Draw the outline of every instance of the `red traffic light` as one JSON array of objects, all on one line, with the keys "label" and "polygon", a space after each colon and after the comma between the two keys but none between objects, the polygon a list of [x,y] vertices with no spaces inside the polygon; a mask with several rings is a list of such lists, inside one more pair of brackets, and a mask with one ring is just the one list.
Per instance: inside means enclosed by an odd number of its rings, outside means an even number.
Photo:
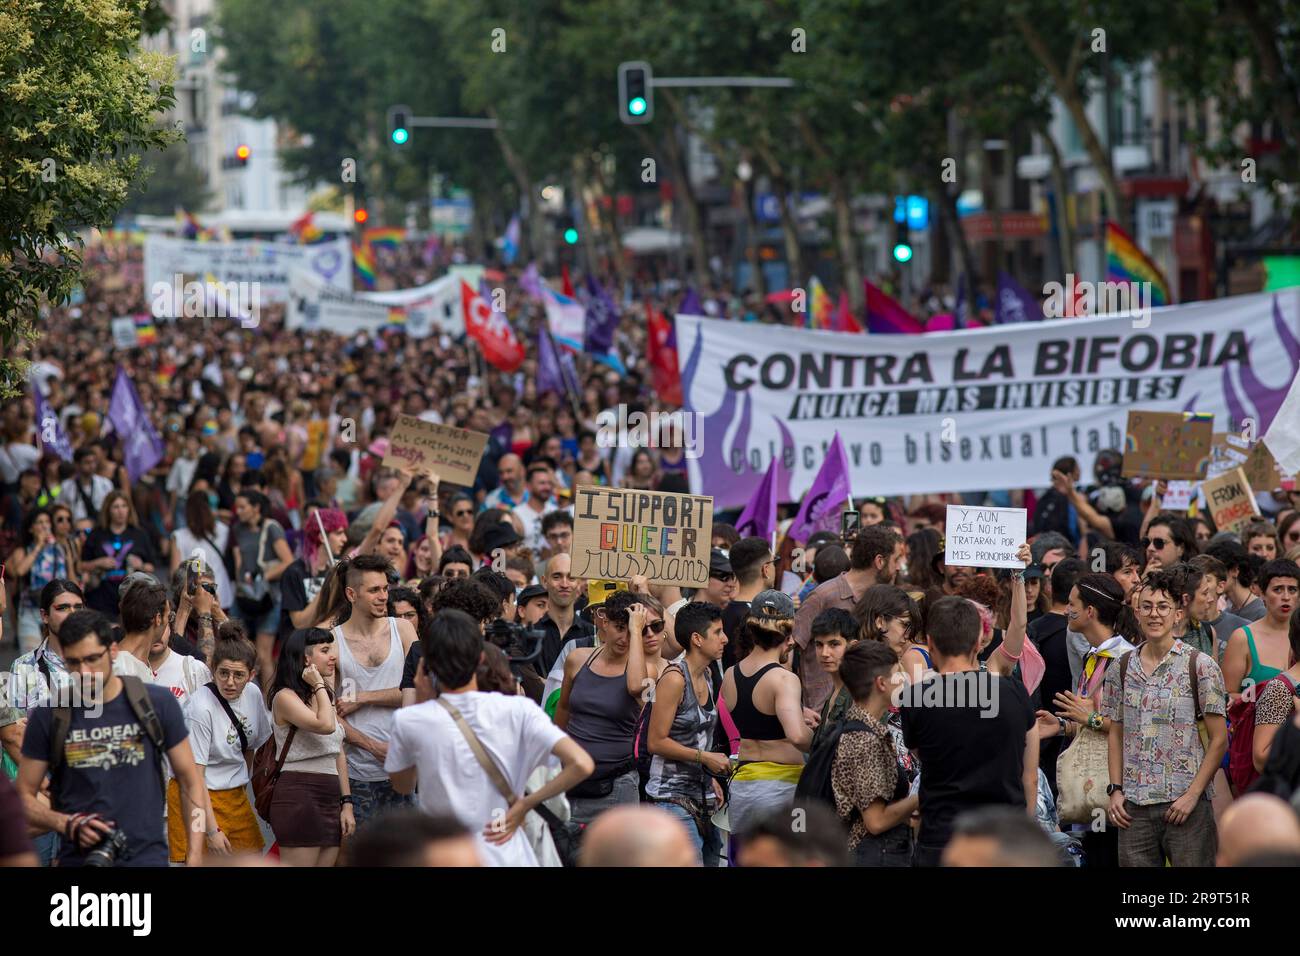
[{"label": "red traffic light", "polygon": [[250,148],[246,144],[241,144],[236,149],[235,154],[238,159],[245,162],[249,159],[251,152]]},{"label": "red traffic light", "polygon": [[353,217],[355,222],[359,224],[365,223],[368,219],[368,212],[363,208],[359,208],[354,211]]}]

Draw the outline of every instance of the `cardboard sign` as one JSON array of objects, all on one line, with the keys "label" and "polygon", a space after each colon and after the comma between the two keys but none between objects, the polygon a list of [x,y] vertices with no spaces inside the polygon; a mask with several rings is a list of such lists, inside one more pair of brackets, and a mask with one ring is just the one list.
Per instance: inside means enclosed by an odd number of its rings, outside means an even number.
[{"label": "cardboard sign", "polygon": [[590,486],[577,488],[574,503],[574,528],[571,555],[571,574],[576,578],[627,580],[636,575],[645,575],[650,583],[700,588],[708,584],[713,516],[713,497]]},{"label": "cardboard sign", "polygon": [[1245,463],[1250,447],[1236,435],[1231,433],[1216,433],[1212,437],[1211,458],[1206,477],[1215,477],[1224,474]]},{"label": "cardboard sign", "polygon": [[1179,412],[1129,411],[1122,473],[1124,477],[1143,477],[1186,480],[1199,480],[1206,477],[1212,448],[1213,420],[1208,418],[1189,418]]},{"label": "cardboard sign", "polygon": [[442,481],[464,486],[472,486],[488,438],[486,434],[428,422],[409,415],[399,415],[389,439],[389,449],[381,463],[386,467],[413,469],[420,473],[437,477]]},{"label": "cardboard sign", "polygon": [[1256,491],[1268,492],[1280,487],[1285,477],[1280,470],[1272,453],[1263,441],[1258,441],[1251,450],[1242,467],[1251,488]]},{"label": "cardboard sign", "polygon": [[1016,557],[1019,547],[1027,540],[1027,509],[948,505],[945,524],[944,565],[1023,569],[1026,565]]},{"label": "cardboard sign", "polygon": [[1243,470],[1237,468],[1225,474],[1206,481],[1202,486],[1210,516],[1217,528],[1222,531],[1239,531],[1252,521],[1259,513],[1253,492]]}]

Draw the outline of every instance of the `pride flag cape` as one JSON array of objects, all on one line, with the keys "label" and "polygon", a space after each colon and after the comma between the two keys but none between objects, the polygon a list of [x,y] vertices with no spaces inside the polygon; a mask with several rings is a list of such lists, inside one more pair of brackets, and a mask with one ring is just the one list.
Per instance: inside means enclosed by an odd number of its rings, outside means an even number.
[{"label": "pride flag cape", "polygon": [[1106,226],[1105,241],[1107,268],[1107,282],[1150,282],[1150,306],[1165,306],[1173,301],[1167,280],[1159,268],[1128,234],[1113,222],[1107,221]]},{"label": "pride flag cape", "polygon": [[376,274],[374,257],[369,245],[353,245],[353,261],[357,272],[366,288],[374,288]]}]

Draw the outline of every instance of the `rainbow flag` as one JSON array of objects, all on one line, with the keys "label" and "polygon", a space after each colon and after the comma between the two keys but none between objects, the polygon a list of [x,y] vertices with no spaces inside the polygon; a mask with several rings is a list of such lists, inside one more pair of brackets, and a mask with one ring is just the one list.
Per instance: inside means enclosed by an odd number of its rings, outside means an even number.
[{"label": "rainbow flag", "polygon": [[1150,302],[1145,304],[1152,306],[1163,306],[1172,303],[1169,284],[1159,268],[1134,241],[1129,235],[1113,222],[1107,221],[1106,226],[1105,243],[1107,267],[1107,282],[1150,282]]},{"label": "rainbow flag", "polygon": [[399,306],[390,306],[387,315],[387,324],[397,326],[405,326],[407,319],[407,315],[405,307]]},{"label": "rainbow flag", "polygon": [[921,334],[926,330],[918,320],[904,309],[898,302],[868,280],[864,280],[866,291],[866,302],[868,331],[872,334]]},{"label": "rainbow flag", "polygon": [[376,273],[374,256],[369,246],[364,244],[359,245],[353,244],[353,257],[355,269],[365,287],[369,289],[374,289]]},{"label": "rainbow flag", "polygon": [[814,276],[809,283],[810,299],[809,307],[805,315],[805,327],[816,329],[828,330],[834,328],[834,305],[828,292],[818,278]]},{"label": "rainbow flag", "polygon": [[369,247],[383,246],[388,248],[395,249],[406,239],[406,229],[394,227],[375,227],[364,230],[362,236],[362,242]]},{"label": "rainbow flag", "polygon": [[314,224],[314,211],[309,211],[289,226],[289,231],[300,244],[310,244],[321,241],[323,237],[323,231]]},{"label": "rainbow flag", "polygon": [[133,316],[137,337],[137,345],[145,345],[157,343],[157,330],[152,317],[149,313],[140,313]]}]

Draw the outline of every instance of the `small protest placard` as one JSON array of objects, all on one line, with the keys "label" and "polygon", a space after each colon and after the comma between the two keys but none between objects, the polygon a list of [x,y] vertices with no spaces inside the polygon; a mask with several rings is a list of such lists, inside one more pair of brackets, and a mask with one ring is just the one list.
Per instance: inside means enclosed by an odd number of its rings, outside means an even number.
[{"label": "small protest placard", "polygon": [[1213,438],[1213,418],[1192,417],[1180,412],[1129,411],[1128,415],[1122,473],[1124,477],[1145,477],[1184,480],[1200,480],[1206,476],[1210,460]]},{"label": "small protest placard", "polygon": [[575,491],[571,574],[576,578],[627,580],[636,575],[645,575],[650,583],[700,588],[708,584],[713,514],[713,497],[583,485]]},{"label": "small protest placard", "polygon": [[1162,510],[1182,513],[1186,513],[1196,496],[1196,483],[1189,481],[1167,481],[1166,490],[1161,500]]},{"label": "small protest placard", "polygon": [[1231,471],[1203,483],[1202,487],[1211,519],[1220,531],[1239,531],[1259,514],[1254,494],[1242,468],[1236,468]]},{"label": "small protest placard", "polygon": [[1270,491],[1280,487],[1285,477],[1280,470],[1272,453],[1263,441],[1257,441],[1251,450],[1242,467],[1251,488],[1256,491]]},{"label": "small protest placard", "polygon": [[389,449],[381,463],[386,467],[413,469],[420,473],[438,477],[441,481],[464,486],[472,486],[488,438],[486,434],[424,421],[414,416],[399,415],[389,439]]},{"label": "small protest placard", "polygon": [[138,343],[138,331],[133,317],[128,316],[113,318],[111,322],[111,330],[114,347],[118,349],[126,349],[135,347]]},{"label": "small protest placard", "polygon": [[945,525],[944,560],[945,565],[1023,569],[1026,565],[1017,558],[1018,549],[1027,539],[1027,509],[948,505]]}]

